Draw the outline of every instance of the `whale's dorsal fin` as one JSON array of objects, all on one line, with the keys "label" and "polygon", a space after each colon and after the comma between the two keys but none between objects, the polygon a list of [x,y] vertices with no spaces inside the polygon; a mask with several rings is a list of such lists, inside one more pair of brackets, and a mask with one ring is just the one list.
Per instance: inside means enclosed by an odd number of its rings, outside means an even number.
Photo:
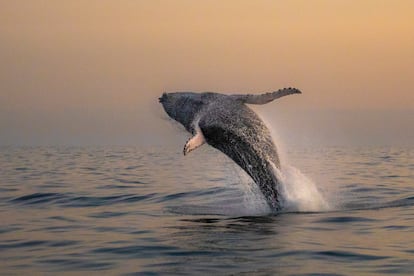
[{"label": "whale's dorsal fin", "polygon": [[186,155],[190,152],[201,146],[206,142],[203,133],[198,125],[195,128],[195,133],[186,143],[183,150],[183,154]]},{"label": "whale's dorsal fin", "polygon": [[292,88],[288,87],[290,88],[284,88],[274,92],[271,92],[263,94],[256,95],[252,94],[240,95],[231,95],[229,96],[236,100],[248,104],[256,104],[260,105],[268,103],[274,100],[287,95],[294,94],[299,94],[302,92],[296,88]]}]

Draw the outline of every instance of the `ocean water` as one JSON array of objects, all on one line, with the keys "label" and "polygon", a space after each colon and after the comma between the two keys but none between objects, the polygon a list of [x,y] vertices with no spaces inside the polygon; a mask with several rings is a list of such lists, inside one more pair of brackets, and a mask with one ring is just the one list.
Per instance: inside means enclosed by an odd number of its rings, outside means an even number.
[{"label": "ocean water", "polygon": [[92,147],[4,147],[0,149],[0,275],[51,274],[159,275],[226,275],[243,274],[266,275],[303,275],[316,274],[339,275],[362,275],[414,274],[414,148],[392,147],[359,148],[355,147],[285,148],[282,158],[281,189],[285,198],[283,211],[272,215],[254,184],[232,161],[211,147],[203,146],[187,156],[182,156],[182,148]]}]

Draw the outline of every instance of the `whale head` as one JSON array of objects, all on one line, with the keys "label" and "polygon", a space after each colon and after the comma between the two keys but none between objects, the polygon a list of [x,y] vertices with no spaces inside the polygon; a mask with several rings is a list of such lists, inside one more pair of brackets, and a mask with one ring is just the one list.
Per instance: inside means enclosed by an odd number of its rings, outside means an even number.
[{"label": "whale head", "polygon": [[172,93],[163,93],[159,100],[167,114],[173,119],[180,123],[188,130],[192,130],[192,123],[195,117],[199,112],[202,108],[205,103],[205,99],[200,93],[184,92],[176,92]]}]

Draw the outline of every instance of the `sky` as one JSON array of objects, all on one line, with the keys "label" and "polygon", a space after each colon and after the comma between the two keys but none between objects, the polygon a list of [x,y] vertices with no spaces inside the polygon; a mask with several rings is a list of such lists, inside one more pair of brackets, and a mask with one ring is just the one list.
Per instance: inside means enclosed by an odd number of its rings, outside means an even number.
[{"label": "sky", "polygon": [[299,88],[304,94],[286,97],[265,106],[253,107],[265,120],[281,139],[288,143],[307,145],[377,145],[414,145],[414,1],[395,0],[331,1],[327,0],[257,1],[230,0],[226,1],[156,0],[126,1],[59,1],[49,0],[27,1],[12,1],[0,0],[0,145],[124,145],[153,146],[184,143],[188,136],[183,130],[168,120],[157,99],[165,91],[210,91],[226,93],[263,93],[290,86]]}]

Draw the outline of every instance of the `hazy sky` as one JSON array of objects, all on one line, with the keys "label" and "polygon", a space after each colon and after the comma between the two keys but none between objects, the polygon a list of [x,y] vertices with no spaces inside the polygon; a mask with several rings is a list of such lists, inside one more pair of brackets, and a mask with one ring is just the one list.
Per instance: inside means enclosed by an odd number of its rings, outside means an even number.
[{"label": "hazy sky", "polygon": [[156,98],[164,91],[212,91],[232,93],[259,93],[293,85],[302,90],[303,94],[284,98],[277,102],[256,109],[284,139],[299,143],[369,143],[406,144],[414,140],[414,1],[387,1],[375,0],[353,1],[240,1],[156,1],[68,1],[12,1],[0,0],[0,144],[76,144],[163,144],[168,136],[172,141],[184,139],[184,135],[167,121]]}]

